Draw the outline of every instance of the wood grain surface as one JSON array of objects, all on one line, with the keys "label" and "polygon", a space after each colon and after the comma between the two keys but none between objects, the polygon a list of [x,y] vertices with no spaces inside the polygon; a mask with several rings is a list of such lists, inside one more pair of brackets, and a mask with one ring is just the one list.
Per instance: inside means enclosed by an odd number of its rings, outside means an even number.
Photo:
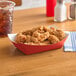
[{"label": "wood grain surface", "polygon": [[[13,46],[9,39],[8,38],[8,37],[4,38],[0,38],[0,76],[76,76],[76,52],[65,52],[64,53],[63,48],[58,49],[45,52],[29,55],[25,55]],[[24,10],[15,11],[14,14],[13,29],[13,33],[15,33],[35,27],[42,25],[49,26],[54,25],[59,28],[65,30],[75,31],[76,29],[76,21],[72,21],[68,20],[62,23],[57,23],[52,20],[54,19],[50,17],[46,17],[46,13],[45,8],[38,8],[34,9]]]}]

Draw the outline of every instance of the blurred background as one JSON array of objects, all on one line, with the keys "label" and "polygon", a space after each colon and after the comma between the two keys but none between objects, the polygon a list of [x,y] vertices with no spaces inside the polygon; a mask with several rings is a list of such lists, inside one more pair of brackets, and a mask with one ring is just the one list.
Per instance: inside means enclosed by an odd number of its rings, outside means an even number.
[{"label": "blurred background", "polygon": [[[11,0],[15,2],[16,2],[17,7],[16,5],[15,10],[28,9],[33,8],[42,7],[46,6],[46,0]],[[70,2],[72,0],[65,0],[66,2]]]}]

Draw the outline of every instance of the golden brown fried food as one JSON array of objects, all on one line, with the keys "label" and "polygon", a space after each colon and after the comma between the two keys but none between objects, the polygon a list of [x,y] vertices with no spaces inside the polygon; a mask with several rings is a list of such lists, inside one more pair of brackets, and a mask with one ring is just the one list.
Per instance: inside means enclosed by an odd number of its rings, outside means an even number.
[{"label": "golden brown fried food", "polygon": [[43,45],[50,44],[54,44],[62,40],[63,38],[64,40],[65,34],[62,30],[56,29],[52,27],[49,28],[45,26],[40,26],[36,28],[34,28],[31,30],[24,31],[20,33],[17,34],[15,41],[18,43],[24,43],[30,45]]},{"label": "golden brown fried food", "polygon": [[[45,26],[41,26],[40,25],[39,30],[45,32],[49,32],[50,28],[49,28]],[[40,31],[40,33],[41,33],[41,32]]]},{"label": "golden brown fried food", "polygon": [[21,34],[20,32],[19,35],[18,33],[15,39],[15,42],[20,43],[24,43],[26,40],[26,36]]},{"label": "golden brown fried food", "polygon": [[35,43],[39,43],[41,42],[37,39],[39,38],[33,37],[31,37],[31,41]]},{"label": "golden brown fried food", "polygon": [[40,37],[38,38],[40,42],[45,41],[49,36],[50,35],[49,32],[44,32],[46,33],[40,34]]},{"label": "golden brown fried food", "polygon": [[27,44],[29,42],[31,42],[31,36],[30,35],[26,35],[26,40]]},{"label": "golden brown fried food", "polygon": [[50,35],[48,39],[52,44],[58,43],[60,40],[54,35]]},{"label": "golden brown fried food", "polygon": [[65,36],[65,33],[61,30],[57,29],[55,35],[60,39],[58,40],[63,40]]},{"label": "golden brown fried food", "polygon": [[43,33],[48,31],[50,29],[48,27],[44,26],[40,26],[36,28],[34,28],[33,27],[32,32],[38,31],[39,33]]},{"label": "golden brown fried food", "polygon": [[50,35],[49,32],[41,33],[40,33],[37,31],[35,31],[32,36],[38,39],[36,41],[42,42],[42,41],[46,40],[49,36]]},{"label": "golden brown fried food", "polygon": [[52,27],[51,27],[49,31],[49,32],[51,35],[55,35],[56,31],[56,29]]},{"label": "golden brown fried food", "polygon": [[38,30],[34,32],[33,32],[32,36],[38,38],[40,36],[40,32],[39,34]]},{"label": "golden brown fried food", "polygon": [[50,28],[49,28],[45,26],[43,28],[45,32],[49,32]]},{"label": "golden brown fried food", "polygon": [[39,25],[38,30],[42,31],[44,27],[45,26],[40,26]]}]

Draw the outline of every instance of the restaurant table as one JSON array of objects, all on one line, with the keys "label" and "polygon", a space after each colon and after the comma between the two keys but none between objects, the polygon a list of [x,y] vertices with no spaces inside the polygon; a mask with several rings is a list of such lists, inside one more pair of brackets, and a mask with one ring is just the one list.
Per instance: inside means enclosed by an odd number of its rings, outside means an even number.
[{"label": "restaurant table", "polygon": [[[4,37],[6,38],[0,38],[0,76],[76,76],[76,52],[64,52],[64,51],[63,47],[59,49],[47,51],[48,52],[43,52],[35,54],[30,55],[26,55],[24,54],[16,48],[13,45],[8,38],[9,37]],[[21,10],[17,10],[14,12],[13,27],[13,33],[17,33],[22,31],[25,30],[31,29],[31,28],[40,26],[42,25],[49,26],[53,25],[59,28],[60,29],[70,31],[75,31],[76,29],[76,21],[67,20],[67,21],[60,23],[54,22],[54,18],[52,17],[46,17],[46,8],[34,8],[32,9]]]}]

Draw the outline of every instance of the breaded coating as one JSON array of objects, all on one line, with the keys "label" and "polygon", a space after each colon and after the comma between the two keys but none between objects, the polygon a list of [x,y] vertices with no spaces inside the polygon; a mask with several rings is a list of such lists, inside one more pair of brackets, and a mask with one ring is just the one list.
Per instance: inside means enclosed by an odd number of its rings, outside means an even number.
[{"label": "breaded coating", "polygon": [[39,27],[34,28],[33,27],[32,32],[39,31],[39,32],[43,31],[43,26],[39,26]]},{"label": "breaded coating", "polygon": [[50,27],[50,28],[46,26],[39,26],[39,27],[31,29],[31,30],[24,31],[20,33],[18,33],[15,39],[15,42],[18,43],[22,43],[30,45],[46,45],[53,44],[57,43],[65,38],[65,33],[61,30],[53,28],[55,27]]},{"label": "breaded coating", "polygon": [[41,33],[40,33],[37,31],[35,31],[32,36],[36,38],[37,38],[37,40],[41,42],[47,39],[49,36],[50,35],[49,32]]},{"label": "breaded coating", "polygon": [[26,36],[21,34],[20,32],[19,35],[18,33],[15,39],[15,42],[18,43],[24,43],[26,40]]},{"label": "breaded coating", "polygon": [[40,35],[41,34],[37,31],[36,31],[34,32],[33,32],[32,36],[38,38]]},{"label": "breaded coating", "polygon": [[49,32],[51,35],[55,35],[56,31],[56,29],[52,27],[51,27],[49,31]]},{"label": "breaded coating", "polygon": [[40,34],[40,37],[38,38],[40,42],[45,41],[49,36],[50,35],[49,32],[44,32],[46,33]]},{"label": "breaded coating", "polygon": [[26,35],[26,42],[31,42],[31,36],[30,35]]},{"label": "breaded coating", "polygon": [[44,27],[45,26],[40,26],[39,25],[38,30],[42,31]]},{"label": "breaded coating", "polygon": [[36,28],[33,28],[32,30],[33,32],[38,31],[39,33],[43,33],[48,31],[50,29],[48,27],[44,26],[40,26]]},{"label": "breaded coating", "polygon": [[[45,26],[40,26],[39,30],[41,31],[48,32],[49,32],[50,28],[49,28]],[[41,32],[40,31],[40,33],[41,33]]]},{"label": "breaded coating", "polygon": [[39,38],[33,37],[31,37],[32,42],[36,43],[40,43],[41,42],[37,39]]},{"label": "breaded coating", "polygon": [[58,43],[60,40],[54,35],[50,35],[48,39],[52,44]]},{"label": "breaded coating", "polygon": [[55,35],[60,39],[58,40],[63,40],[65,36],[65,33],[61,30],[57,29]]},{"label": "breaded coating", "polygon": [[45,32],[49,32],[50,28],[49,28],[45,26],[43,28]]}]

